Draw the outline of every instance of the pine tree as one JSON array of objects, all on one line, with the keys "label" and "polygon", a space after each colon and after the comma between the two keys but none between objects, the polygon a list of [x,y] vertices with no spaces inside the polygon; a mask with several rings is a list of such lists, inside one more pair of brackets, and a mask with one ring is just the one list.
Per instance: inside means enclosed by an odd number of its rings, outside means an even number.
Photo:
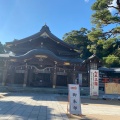
[{"label": "pine tree", "polygon": [[[94,12],[94,14],[92,16],[92,20],[91,22],[93,23],[94,27],[88,35],[89,40],[93,43],[87,47],[91,52],[95,54],[99,57],[103,59],[106,65],[110,67],[116,67],[120,66],[120,19],[119,6],[113,6],[112,4],[113,0],[96,0],[96,2],[92,5],[92,9]],[[116,13],[112,13],[111,14],[110,9],[115,9],[116,11]]]}]

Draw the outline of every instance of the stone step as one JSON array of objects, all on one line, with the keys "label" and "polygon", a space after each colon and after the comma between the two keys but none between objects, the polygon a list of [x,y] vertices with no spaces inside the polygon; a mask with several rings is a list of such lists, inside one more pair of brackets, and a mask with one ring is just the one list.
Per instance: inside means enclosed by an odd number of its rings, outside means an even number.
[{"label": "stone step", "polygon": [[[24,87],[20,86],[22,87],[18,86],[0,86],[0,92],[35,92],[53,94],[68,94],[68,88],[66,87],[62,88],[64,87],[60,88],[61,87],[57,88],[59,87],[55,88],[49,88],[43,87],[45,88],[35,87]],[[88,87],[83,87],[81,88],[80,89],[80,95],[83,96],[89,96],[89,95],[90,92],[89,87],[87,88]],[[104,94],[104,91],[99,91],[100,94]]]}]

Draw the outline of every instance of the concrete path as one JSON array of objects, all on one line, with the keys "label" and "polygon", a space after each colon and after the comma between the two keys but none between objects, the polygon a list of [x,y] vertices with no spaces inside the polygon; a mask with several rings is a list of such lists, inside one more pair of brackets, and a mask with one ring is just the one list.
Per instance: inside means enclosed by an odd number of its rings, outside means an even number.
[{"label": "concrete path", "polygon": [[55,95],[50,94],[46,94],[30,93],[15,93],[13,94],[0,99],[0,120],[68,120],[68,118],[65,111],[64,110],[62,106],[57,100],[55,96]]}]

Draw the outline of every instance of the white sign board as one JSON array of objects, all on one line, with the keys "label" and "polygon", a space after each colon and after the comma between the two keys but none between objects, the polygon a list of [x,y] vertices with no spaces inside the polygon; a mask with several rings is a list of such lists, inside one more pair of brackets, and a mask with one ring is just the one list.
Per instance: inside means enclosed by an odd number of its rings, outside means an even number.
[{"label": "white sign board", "polygon": [[69,110],[70,114],[74,114],[79,115],[77,114],[81,115],[82,114],[81,111],[81,107],[80,96],[80,92],[79,85],[77,84],[69,84]]},{"label": "white sign board", "polygon": [[99,71],[97,70],[90,70],[90,96],[98,96],[99,94]]},{"label": "white sign board", "polygon": [[82,74],[78,74],[78,77],[79,85],[82,86]]}]

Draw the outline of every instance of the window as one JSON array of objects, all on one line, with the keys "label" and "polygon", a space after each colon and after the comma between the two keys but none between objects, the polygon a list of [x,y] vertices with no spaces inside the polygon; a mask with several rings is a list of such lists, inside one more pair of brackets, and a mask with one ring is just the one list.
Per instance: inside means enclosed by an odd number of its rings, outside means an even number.
[{"label": "window", "polygon": [[98,70],[97,69],[97,63],[90,63],[90,69]]}]

